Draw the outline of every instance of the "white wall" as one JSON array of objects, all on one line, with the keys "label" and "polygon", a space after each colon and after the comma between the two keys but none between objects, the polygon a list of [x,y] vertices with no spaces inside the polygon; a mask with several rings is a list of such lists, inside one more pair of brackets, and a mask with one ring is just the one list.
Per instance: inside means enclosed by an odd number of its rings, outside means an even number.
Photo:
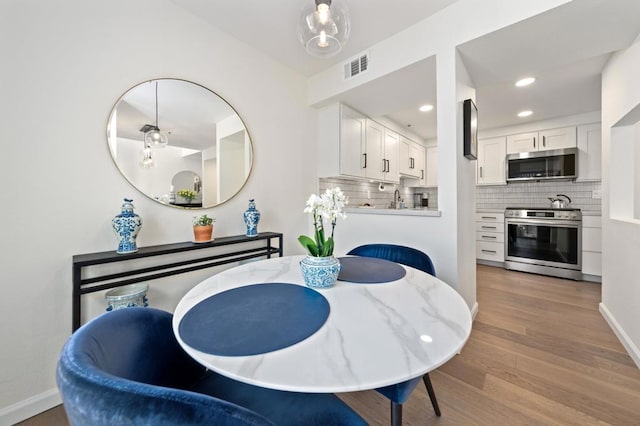
[{"label": "white wall", "polygon": [[[306,153],[311,151],[315,133],[314,112],[306,106],[306,81],[297,74],[211,27],[165,0],[116,0],[105,2],[78,0],[51,2],[26,0],[3,2],[0,18],[0,51],[3,55],[0,70],[0,144],[0,174],[3,184],[0,217],[3,226],[0,274],[2,293],[0,300],[0,424],[11,424],[37,408],[44,409],[56,402],[55,367],[59,353],[71,330],[71,256],[76,254],[115,250],[117,242],[109,221],[118,213],[124,196],[130,196],[145,222],[139,237],[140,247],[191,240],[191,220],[194,212],[163,206],[141,195],[122,177],[110,158],[105,133],[108,116],[114,103],[129,87],[146,80],[165,77],[183,78],[207,87],[225,98],[242,115],[254,141],[255,157],[253,173],[241,193],[225,205],[205,211],[216,218],[216,236],[244,234],[242,215],[249,198],[255,198],[262,217],[258,230],[282,231],[285,235],[285,253],[301,253],[295,238],[309,229],[308,216],[302,213],[305,201],[316,184]],[[181,285],[152,284],[150,299],[161,307],[172,308],[183,293],[207,272],[181,276]],[[101,294],[95,303],[104,304]]]},{"label": "white wall", "polygon": [[638,149],[638,141],[634,139],[634,131],[622,133],[630,133],[630,140],[614,140],[617,135],[612,127],[640,105],[640,81],[636,72],[640,67],[640,42],[636,41],[634,45],[613,55],[603,72],[602,89],[602,107],[603,179],[602,254],[603,266],[601,310],[618,335],[638,366],[640,366],[640,281],[636,268],[640,253],[640,222],[627,218],[615,216],[613,209],[626,199],[632,198],[632,192],[620,193],[616,189],[614,176],[633,179],[634,171],[632,162],[620,163],[626,157],[633,156],[628,150],[617,150],[616,143],[626,144],[631,150]]}]

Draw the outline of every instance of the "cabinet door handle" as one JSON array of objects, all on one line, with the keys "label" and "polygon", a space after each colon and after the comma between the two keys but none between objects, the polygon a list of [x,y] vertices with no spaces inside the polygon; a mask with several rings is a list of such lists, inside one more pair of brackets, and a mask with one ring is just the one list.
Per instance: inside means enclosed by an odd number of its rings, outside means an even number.
[{"label": "cabinet door handle", "polygon": [[424,174],[424,170],[422,168],[421,171],[421,179],[424,179],[425,178]]},{"label": "cabinet door handle", "polygon": [[497,229],[497,227],[493,226],[481,226],[482,229]]},{"label": "cabinet door handle", "polygon": [[482,179],[483,175],[483,166],[480,166],[480,176]]},{"label": "cabinet door handle", "polygon": [[415,168],[415,162],[414,158],[411,157],[410,160],[410,168],[413,169]]},{"label": "cabinet door handle", "polygon": [[387,160],[386,159],[382,159],[382,163],[383,167],[382,172],[387,172],[386,168],[386,164]]},{"label": "cabinet door handle", "polygon": [[536,147],[536,139],[534,136],[533,141],[533,146],[535,150]]},{"label": "cabinet door handle", "polygon": [[484,253],[489,253],[494,254],[498,253],[494,250],[490,250],[482,249],[481,251]]},{"label": "cabinet door handle", "polygon": [[390,160],[385,160],[386,162],[386,172],[390,172]]},{"label": "cabinet door handle", "polygon": [[365,168],[366,170],[367,166],[367,154],[365,153],[363,153],[364,160],[364,164],[363,168]]},{"label": "cabinet door handle", "polygon": [[543,136],[543,147],[546,147],[546,136]]},{"label": "cabinet door handle", "polygon": [[487,239],[497,239],[497,236],[482,235],[481,237]]}]

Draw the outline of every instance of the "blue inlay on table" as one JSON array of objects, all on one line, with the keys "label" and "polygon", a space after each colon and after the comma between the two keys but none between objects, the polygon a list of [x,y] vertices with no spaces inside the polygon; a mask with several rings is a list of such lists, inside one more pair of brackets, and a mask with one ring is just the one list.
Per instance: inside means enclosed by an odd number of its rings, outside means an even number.
[{"label": "blue inlay on table", "polygon": [[338,276],[338,280],[359,283],[384,283],[398,280],[402,278],[406,275],[406,271],[404,267],[396,263],[384,259],[358,256],[339,257],[342,268]]},{"label": "blue inlay on table", "polygon": [[179,325],[179,333],[185,343],[195,349],[209,354],[225,356],[242,356],[255,355],[273,351],[293,345],[309,337],[321,328],[329,316],[330,306],[326,298],[313,289],[298,285],[286,283],[265,283],[240,287],[215,294],[194,306],[184,315]]}]

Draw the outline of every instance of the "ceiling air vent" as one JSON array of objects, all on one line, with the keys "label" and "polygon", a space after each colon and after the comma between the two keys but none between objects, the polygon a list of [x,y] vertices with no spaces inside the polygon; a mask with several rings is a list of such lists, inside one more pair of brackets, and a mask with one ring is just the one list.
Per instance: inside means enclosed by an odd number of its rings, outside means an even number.
[{"label": "ceiling air vent", "polygon": [[364,53],[355,58],[348,61],[344,66],[344,78],[347,79],[351,78],[368,70],[369,58],[368,53]]}]

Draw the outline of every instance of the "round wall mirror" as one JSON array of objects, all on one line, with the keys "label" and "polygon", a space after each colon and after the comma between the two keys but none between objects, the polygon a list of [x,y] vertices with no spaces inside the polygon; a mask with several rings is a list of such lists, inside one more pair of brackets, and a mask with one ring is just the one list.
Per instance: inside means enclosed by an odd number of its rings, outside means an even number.
[{"label": "round wall mirror", "polygon": [[248,179],[253,163],[252,141],[244,122],[230,105],[214,92],[200,85],[180,79],[158,79],[144,82],[133,87],[120,97],[113,108],[108,121],[107,136],[109,150],[116,165],[125,178],[140,192],[159,203],[180,208],[209,208],[228,201],[240,191]]}]

